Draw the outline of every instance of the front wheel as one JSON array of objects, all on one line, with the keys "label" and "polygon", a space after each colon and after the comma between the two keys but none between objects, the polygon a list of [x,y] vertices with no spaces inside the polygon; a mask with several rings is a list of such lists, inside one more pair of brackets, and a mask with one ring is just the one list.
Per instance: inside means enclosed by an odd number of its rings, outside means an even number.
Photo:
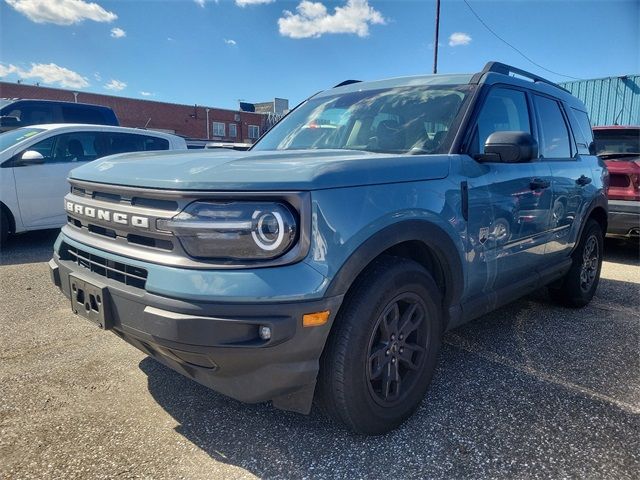
[{"label": "front wheel", "polygon": [[385,433],[397,427],[413,413],[423,399],[435,369],[442,331],[441,296],[435,283],[427,271],[416,262],[398,257],[382,257],[365,271],[349,293],[341,309],[322,357],[318,385],[319,399],[329,416],[358,433],[373,435]]},{"label": "front wheel", "polygon": [[603,233],[599,223],[589,218],[578,245],[573,254],[573,263],[570,269],[558,286],[550,288],[550,294],[557,302],[570,307],[579,308],[588,304],[595,294],[599,281],[603,257]]}]

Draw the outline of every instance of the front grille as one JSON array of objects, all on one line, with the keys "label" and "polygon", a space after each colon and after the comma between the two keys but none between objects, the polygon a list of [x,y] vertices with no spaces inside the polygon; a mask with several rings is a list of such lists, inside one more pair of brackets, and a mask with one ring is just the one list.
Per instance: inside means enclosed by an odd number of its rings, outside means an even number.
[{"label": "front grille", "polygon": [[101,256],[92,254],[63,242],[59,252],[61,260],[71,261],[80,266],[92,272],[102,276],[122,283],[129,286],[144,289],[146,284],[147,274],[146,269],[141,268],[129,265],[125,263],[109,260]]},{"label": "front grille", "polygon": [[170,200],[151,198],[136,196],[127,196],[114,193],[95,191],[87,191],[86,189],[75,186],[72,186],[71,193],[77,196],[102,201],[106,203],[117,204],[123,203],[146,208],[150,208],[159,210],[174,211],[178,209],[178,204],[175,200]]}]

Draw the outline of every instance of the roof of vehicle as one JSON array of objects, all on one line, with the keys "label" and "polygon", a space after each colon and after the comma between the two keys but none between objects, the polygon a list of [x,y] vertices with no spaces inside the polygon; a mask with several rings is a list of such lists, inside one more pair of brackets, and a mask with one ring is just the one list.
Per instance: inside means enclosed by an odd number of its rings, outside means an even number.
[{"label": "roof of vehicle", "polygon": [[96,108],[112,110],[111,107],[106,106],[102,105],[91,104],[76,102],[55,100],[41,99],[34,99],[12,98],[0,98],[5,101],[8,102],[2,106],[4,107],[20,102],[34,102],[41,103],[58,104],[75,105],[88,108]]},{"label": "roof of vehicle", "polygon": [[33,128],[45,130],[63,130],[82,131],[99,129],[103,131],[108,131],[126,133],[144,135],[150,135],[170,139],[168,138],[184,140],[182,137],[173,134],[151,130],[136,128],[116,126],[96,124],[57,123],[55,124],[42,124],[26,126],[20,128]]},{"label": "roof of vehicle", "polygon": [[318,93],[315,98],[360,91],[403,87],[478,84],[486,84],[490,85],[504,83],[534,90],[561,99],[573,107],[585,111],[584,104],[567,90],[560,86],[535,74],[498,62],[488,62],[481,72],[473,74],[443,74],[397,77],[388,79],[372,81],[357,81],[349,80],[341,83],[331,89]]}]

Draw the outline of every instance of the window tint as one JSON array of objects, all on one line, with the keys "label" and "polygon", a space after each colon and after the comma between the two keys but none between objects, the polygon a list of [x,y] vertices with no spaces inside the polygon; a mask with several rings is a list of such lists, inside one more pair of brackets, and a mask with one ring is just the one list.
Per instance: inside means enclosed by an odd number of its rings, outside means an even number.
[{"label": "window tint", "polygon": [[97,158],[94,144],[97,136],[100,133],[94,132],[77,132],[73,133],[63,134],[56,137],[56,141],[54,155],[51,162],[58,163],[90,161]]},{"label": "window tint", "polygon": [[68,106],[62,106],[62,113],[64,122],[72,123],[93,124],[104,124],[105,120],[102,111],[92,108]]},{"label": "window tint", "polygon": [[20,126],[24,126],[42,124],[55,123],[56,119],[54,113],[55,105],[46,106],[36,103],[32,104],[20,105],[13,109],[8,115],[17,118]]},{"label": "window tint", "polygon": [[539,145],[540,156],[544,158],[571,158],[571,149],[568,129],[559,105],[557,101],[544,97],[536,96],[535,97],[536,105],[540,122],[540,140],[541,145]]},{"label": "window tint", "polygon": [[492,133],[500,131],[520,131],[531,133],[528,107],[525,93],[521,91],[504,88],[494,88],[489,93],[479,115],[470,146],[470,154],[484,153],[484,146],[487,139]]},{"label": "window tint", "polygon": [[573,119],[572,123],[574,134],[578,149],[578,153],[588,155],[589,153],[589,146],[593,141],[593,134],[589,118],[586,112],[572,108],[571,110],[573,114]]},{"label": "window tint", "polygon": [[54,136],[41,141],[29,147],[23,151],[18,154],[18,158],[26,151],[36,151],[40,153],[44,158],[45,163],[51,162],[53,157],[53,150],[55,143],[56,137]]},{"label": "window tint", "polygon": [[156,137],[143,135],[120,133],[104,133],[97,148],[99,157],[114,154],[131,152],[161,150],[169,150],[169,145],[168,140]]}]

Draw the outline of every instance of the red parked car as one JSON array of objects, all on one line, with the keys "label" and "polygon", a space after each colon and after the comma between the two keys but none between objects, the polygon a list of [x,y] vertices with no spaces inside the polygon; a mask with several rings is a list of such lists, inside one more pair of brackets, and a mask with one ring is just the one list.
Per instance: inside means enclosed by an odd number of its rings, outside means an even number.
[{"label": "red parked car", "polygon": [[618,236],[640,236],[640,126],[602,126],[593,128],[594,138],[597,154],[606,162],[610,175],[610,185],[608,190],[609,210],[608,234]]}]

